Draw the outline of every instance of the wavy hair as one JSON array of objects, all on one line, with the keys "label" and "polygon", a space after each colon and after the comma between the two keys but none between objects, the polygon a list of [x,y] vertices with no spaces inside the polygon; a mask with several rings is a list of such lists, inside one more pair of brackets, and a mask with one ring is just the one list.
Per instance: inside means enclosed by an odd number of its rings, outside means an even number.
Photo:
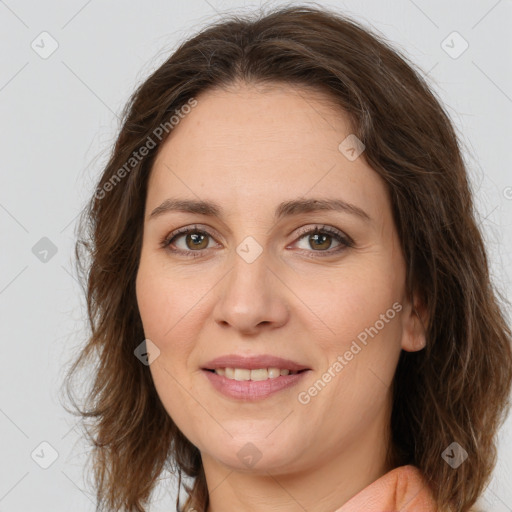
[{"label": "wavy hair", "polygon": [[[510,408],[509,395],[512,382],[511,332],[504,315],[505,300],[490,280],[487,255],[479,228],[460,143],[445,109],[412,63],[381,35],[377,35],[350,18],[322,7],[289,5],[254,15],[230,15],[208,26],[186,41],[138,87],[124,109],[120,131],[95,193],[83,211],[76,244],[77,269],[85,291],[89,329],[87,342],[66,375],[68,394],[90,440],[98,510],[125,510],[143,512],[164,468],[179,476],[179,490],[185,475],[194,483],[184,486],[188,496],[182,509],[178,495],[177,510],[207,511],[208,493],[200,452],[178,429],[159,400],[148,368],[134,356],[134,350],[145,338],[136,300],[135,283],[140,255],[147,184],[156,153],[172,129],[169,119],[192,99],[212,88],[228,87],[237,81],[262,84],[280,83],[312,88],[329,96],[349,117],[355,135],[365,144],[364,158],[384,180],[391,196],[392,210],[406,263],[406,285],[409,298],[418,293],[428,310],[427,346],[419,352],[401,352],[393,384],[391,458],[395,466],[412,463],[422,471],[441,510],[469,511],[488,483],[496,463],[496,435]],[[440,455],[454,440],[468,452],[468,459],[454,471]],[[72,382],[81,367],[94,370],[89,387],[78,404]]]}]

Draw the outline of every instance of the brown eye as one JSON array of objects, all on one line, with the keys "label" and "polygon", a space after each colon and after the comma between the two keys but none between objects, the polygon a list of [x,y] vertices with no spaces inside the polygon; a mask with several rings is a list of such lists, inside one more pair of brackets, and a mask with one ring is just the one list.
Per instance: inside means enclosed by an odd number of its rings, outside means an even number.
[{"label": "brown eye", "polygon": [[162,241],[161,246],[173,252],[180,253],[187,255],[195,254],[192,255],[199,255],[204,250],[208,249],[210,240],[212,237],[208,232],[200,230],[196,228],[185,228],[173,233],[172,233]]},{"label": "brown eye", "polygon": [[320,234],[316,233],[308,236],[310,237],[309,241],[310,245],[312,249],[329,249],[332,242],[332,236],[327,234]]},{"label": "brown eye", "polygon": [[195,249],[206,249],[208,246],[208,235],[204,233],[193,232],[185,235],[185,241],[187,248],[194,250]]},{"label": "brown eye", "polygon": [[[298,248],[302,251],[308,252],[317,256],[328,256],[340,253],[347,248],[355,246],[353,240],[347,235],[337,229],[327,226],[317,227],[310,229],[302,229],[299,233],[299,237],[295,243],[298,244]],[[302,242],[303,246],[299,246]]]}]

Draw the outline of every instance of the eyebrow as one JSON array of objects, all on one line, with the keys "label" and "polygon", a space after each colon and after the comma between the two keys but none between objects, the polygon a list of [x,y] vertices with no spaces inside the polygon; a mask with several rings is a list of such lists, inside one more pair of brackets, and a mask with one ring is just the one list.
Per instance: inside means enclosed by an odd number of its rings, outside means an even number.
[{"label": "eyebrow", "polygon": [[[339,199],[314,199],[299,199],[287,201],[280,203],[276,209],[274,216],[276,221],[289,216],[325,210],[339,211],[351,214],[357,216],[366,221],[372,221],[371,217],[362,209],[354,205]],[[200,214],[220,218],[224,218],[224,209],[218,204],[210,201],[183,199],[173,199],[169,198],[164,201],[149,214],[148,221],[165,213],[175,211],[180,212]]]}]

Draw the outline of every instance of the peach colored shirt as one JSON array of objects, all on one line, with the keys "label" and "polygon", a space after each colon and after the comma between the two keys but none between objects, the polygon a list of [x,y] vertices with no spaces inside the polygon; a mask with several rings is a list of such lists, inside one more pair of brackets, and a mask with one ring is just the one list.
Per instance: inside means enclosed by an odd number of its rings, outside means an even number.
[{"label": "peach colored shirt", "polygon": [[434,500],[431,492],[420,470],[412,465],[406,465],[393,469],[359,492],[335,512],[440,512]]}]

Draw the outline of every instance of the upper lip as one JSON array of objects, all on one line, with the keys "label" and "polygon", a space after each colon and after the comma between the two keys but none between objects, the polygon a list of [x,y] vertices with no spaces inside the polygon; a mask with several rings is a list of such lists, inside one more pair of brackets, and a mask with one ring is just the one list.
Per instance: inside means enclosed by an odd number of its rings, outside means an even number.
[{"label": "upper lip", "polygon": [[212,370],[222,368],[256,369],[271,368],[287,369],[291,371],[296,371],[307,370],[311,368],[291,360],[269,355],[243,356],[232,354],[228,355],[220,356],[206,363],[203,367],[203,369]]}]

